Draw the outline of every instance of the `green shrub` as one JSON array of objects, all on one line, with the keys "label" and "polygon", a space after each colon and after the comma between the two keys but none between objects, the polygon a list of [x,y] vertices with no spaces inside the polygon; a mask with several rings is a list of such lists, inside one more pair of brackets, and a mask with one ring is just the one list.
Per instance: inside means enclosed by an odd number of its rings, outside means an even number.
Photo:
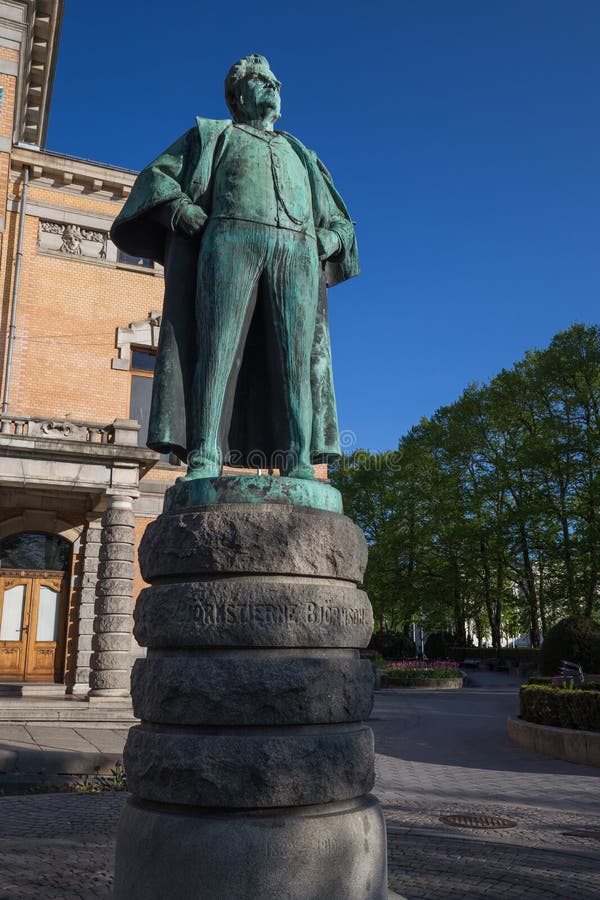
[{"label": "green shrub", "polygon": [[581,665],[584,672],[600,673],[600,624],[589,618],[574,616],[560,620],[548,633],[541,648],[540,668],[541,674],[550,676],[560,674],[560,668],[561,660],[567,660]]},{"label": "green shrub", "polygon": [[444,665],[444,661],[435,661],[430,665],[423,661],[416,661],[412,662],[392,663],[384,666],[381,672],[382,676],[399,684],[409,684],[416,680],[448,679],[461,678],[461,673],[457,666],[450,663]]},{"label": "green shrub", "polygon": [[550,686],[552,683],[552,676],[530,676],[528,680],[528,685],[541,685]]},{"label": "green shrub", "polygon": [[424,647],[424,653],[428,659],[442,659],[447,658],[455,636],[448,632],[433,632],[426,639]]},{"label": "green shrub", "polygon": [[555,687],[536,685],[523,685],[520,690],[520,718],[534,723],[579,730],[600,731],[600,692],[588,689]]},{"label": "green shrub", "polygon": [[377,653],[373,656],[369,656],[368,659],[371,664],[374,668],[381,668],[385,666],[386,662],[385,658],[379,653]]},{"label": "green shrub", "polygon": [[383,656],[388,659],[408,659],[416,657],[416,646],[413,640],[401,632],[380,631],[373,634],[369,643],[369,649],[373,649]]}]

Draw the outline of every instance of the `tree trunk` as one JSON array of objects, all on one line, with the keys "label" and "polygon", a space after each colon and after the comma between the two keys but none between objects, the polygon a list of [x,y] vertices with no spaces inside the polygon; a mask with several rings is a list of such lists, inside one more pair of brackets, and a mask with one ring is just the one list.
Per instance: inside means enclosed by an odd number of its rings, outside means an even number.
[{"label": "tree trunk", "polygon": [[519,532],[525,577],[526,595],[529,609],[530,629],[530,636],[531,646],[536,648],[540,646],[541,639],[540,634],[538,605],[537,594],[534,571],[531,562],[528,544],[528,538],[525,523],[521,520],[519,523]]},{"label": "tree trunk", "polygon": [[492,644],[495,650],[500,650],[500,634],[499,605],[494,599],[493,594],[491,572],[486,542],[483,538],[480,541],[480,552],[483,570],[483,579],[484,599],[487,615],[492,636]]},{"label": "tree trunk", "polygon": [[453,610],[454,628],[458,645],[461,646],[466,646],[467,639],[466,632],[466,626],[462,596],[460,578],[460,573],[457,559],[454,557],[452,561],[453,573]]}]

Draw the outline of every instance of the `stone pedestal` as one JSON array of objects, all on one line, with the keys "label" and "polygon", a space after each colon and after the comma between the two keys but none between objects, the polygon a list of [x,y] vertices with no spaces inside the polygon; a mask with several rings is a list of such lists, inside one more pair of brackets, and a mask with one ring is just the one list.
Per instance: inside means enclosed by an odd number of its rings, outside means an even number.
[{"label": "stone pedestal", "polygon": [[[139,551],[143,575],[152,585],[141,593],[135,609],[135,636],[148,650],[147,658],[136,662],[132,675],[133,710],[143,723],[131,729],[125,750],[125,766],[132,795],[118,827],[115,898],[200,898],[210,900],[383,900],[388,897],[385,831],[380,806],[369,793],[374,780],[372,732],[363,723],[372,705],[372,673],[370,663],[360,660],[357,648],[367,644],[373,626],[368,597],[358,589],[367,559],[363,534],[349,519],[331,510],[340,500],[331,487],[321,509],[292,505],[278,487],[280,502],[218,502],[220,485],[213,479],[214,502],[185,508],[185,482],[177,485],[176,504],[149,526]],[[227,483],[227,501],[235,496]]]}]

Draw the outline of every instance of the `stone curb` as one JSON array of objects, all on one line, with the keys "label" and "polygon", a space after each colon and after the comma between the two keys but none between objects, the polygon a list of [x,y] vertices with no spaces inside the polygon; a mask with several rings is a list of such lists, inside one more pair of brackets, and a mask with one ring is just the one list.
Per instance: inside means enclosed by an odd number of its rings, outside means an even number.
[{"label": "stone curb", "polygon": [[526,751],[541,753],[548,756],[577,764],[595,767],[600,767],[600,732],[593,732],[554,727],[533,723],[514,717],[508,717],[508,736],[511,741]]}]

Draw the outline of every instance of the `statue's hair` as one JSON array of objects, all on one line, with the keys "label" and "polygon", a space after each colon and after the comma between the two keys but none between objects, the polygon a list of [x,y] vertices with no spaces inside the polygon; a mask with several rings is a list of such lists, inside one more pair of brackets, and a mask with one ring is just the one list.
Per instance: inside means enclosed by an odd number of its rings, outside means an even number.
[{"label": "statue's hair", "polygon": [[254,53],[241,59],[232,65],[225,79],[225,97],[226,103],[231,113],[235,117],[237,110],[237,93],[236,89],[238,84],[248,73],[260,68],[270,70],[269,62],[265,57],[257,53]]}]

